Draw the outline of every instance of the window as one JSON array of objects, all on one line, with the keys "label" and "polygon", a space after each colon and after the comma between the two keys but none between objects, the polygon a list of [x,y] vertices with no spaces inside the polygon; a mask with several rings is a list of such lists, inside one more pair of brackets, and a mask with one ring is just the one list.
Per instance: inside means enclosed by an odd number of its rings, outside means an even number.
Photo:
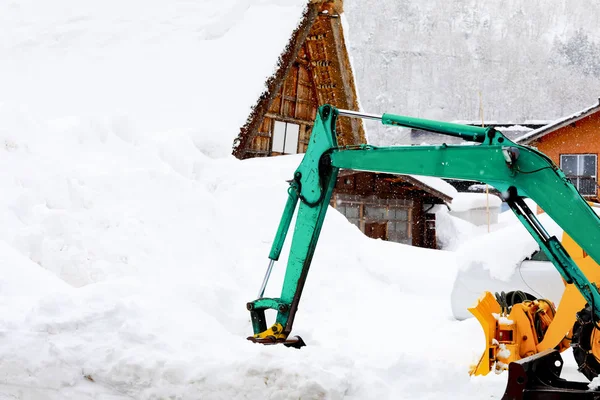
[{"label": "window", "polygon": [[339,212],[343,214],[350,222],[360,228],[359,210],[359,206],[357,204],[356,206],[351,204],[347,204],[343,205],[338,205],[336,208]]},{"label": "window", "polygon": [[403,221],[407,221],[408,219],[408,210],[406,209],[396,209],[394,210],[390,209],[389,214],[389,218]]},{"label": "window", "polygon": [[370,220],[383,220],[387,219],[387,209],[382,207],[365,206],[365,217]]},{"label": "window", "polygon": [[597,154],[575,154],[573,155],[560,155],[560,166],[567,176],[576,187],[582,195],[596,195],[597,167]]},{"label": "window", "polygon": [[412,244],[411,230],[409,209],[405,208],[390,208],[388,212],[388,240],[400,243]]},{"label": "window", "polygon": [[299,131],[300,125],[278,121],[275,121],[274,126],[272,142],[272,152],[287,154],[296,154],[298,149]]}]

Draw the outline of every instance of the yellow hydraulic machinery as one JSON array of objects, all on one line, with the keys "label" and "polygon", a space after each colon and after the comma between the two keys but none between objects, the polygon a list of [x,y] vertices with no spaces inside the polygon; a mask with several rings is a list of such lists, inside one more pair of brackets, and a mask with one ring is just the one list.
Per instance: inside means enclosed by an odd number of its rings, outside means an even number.
[{"label": "yellow hydraulic machinery", "polygon": [[[492,371],[499,373],[508,369],[509,363],[551,349],[556,349],[561,352],[573,346],[573,352],[580,371],[591,380],[600,373],[600,335],[591,312],[591,307],[587,307],[586,301],[573,284],[565,284],[565,290],[558,307],[547,299],[536,299],[529,295],[518,291],[493,295],[486,291],[469,310],[477,319],[481,325],[485,335],[486,347],[477,365],[471,367],[470,375],[485,375]],[[563,233],[562,245],[586,277],[593,283],[600,283],[600,267],[568,234]]]}]

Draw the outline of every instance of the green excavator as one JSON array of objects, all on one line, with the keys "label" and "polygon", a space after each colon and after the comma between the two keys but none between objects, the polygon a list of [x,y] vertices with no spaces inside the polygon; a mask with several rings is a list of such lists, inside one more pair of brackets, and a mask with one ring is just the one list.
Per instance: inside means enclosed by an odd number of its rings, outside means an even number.
[{"label": "green excavator", "polygon": [[[510,362],[508,382],[503,399],[600,399],[600,391],[589,390],[587,383],[570,381],[560,378],[563,361],[559,353],[564,348],[565,340],[569,342],[581,371],[590,379],[600,373],[600,350],[597,338],[600,334],[600,293],[595,281],[577,264],[556,237],[550,236],[523,199],[531,198],[554,220],[577,245],[595,270],[600,262],[600,219],[560,169],[545,155],[533,148],[514,143],[492,127],[477,127],[388,114],[376,115],[338,109],[324,104],[318,110],[307,150],[290,183],[286,205],[269,256],[269,264],[257,299],[248,303],[254,334],[247,339],[260,344],[279,344],[299,348],[305,345],[301,337],[290,337],[296,312],[340,168],[363,171],[431,176],[435,177],[482,181],[498,189],[518,219],[536,241],[563,278],[567,287],[580,296],[583,307],[576,312],[565,306],[562,321],[550,336],[557,342],[540,349],[535,341],[529,356]],[[464,139],[473,145],[400,146],[380,147],[369,145],[337,146],[336,121],[339,116],[377,120],[386,125],[415,128]],[[274,263],[279,257],[296,208],[297,217],[280,298],[263,298]],[[545,324],[532,324],[520,328],[533,330],[531,337],[540,338],[552,329],[552,315],[544,315]],[[491,328],[486,334],[495,344],[507,338],[500,336],[505,330]],[[277,311],[274,323],[267,325],[265,310]],[[494,356],[491,351],[481,359],[491,363]],[[576,321],[567,333],[564,321]],[[556,314],[560,314],[562,301]],[[520,341],[528,339],[524,334]]]}]

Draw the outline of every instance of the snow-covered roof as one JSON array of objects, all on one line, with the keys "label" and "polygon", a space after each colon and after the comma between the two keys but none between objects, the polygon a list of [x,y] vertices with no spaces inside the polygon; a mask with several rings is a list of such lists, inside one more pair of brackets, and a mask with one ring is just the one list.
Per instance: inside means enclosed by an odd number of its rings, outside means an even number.
[{"label": "snow-covered roof", "polygon": [[[485,121],[483,125],[486,127],[492,127],[506,136],[508,139],[513,140],[518,137],[522,136],[534,130],[543,127],[552,121],[530,120],[526,120],[519,123],[503,123],[495,121]],[[445,143],[461,144],[462,145],[470,143],[459,138],[454,138],[442,136],[438,134],[420,129],[412,128],[410,129],[411,141],[413,143],[419,143],[423,144],[424,142],[439,143],[441,139]],[[482,125],[481,121],[461,120],[454,120],[453,123],[472,126],[480,126]]]},{"label": "snow-covered roof", "polygon": [[498,196],[492,194],[480,193],[468,193],[464,192],[462,193],[458,193],[454,196],[450,205],[450,209],[455,212],[461,212],[469,210],[489,207],[492,208],[497,208],[501,207],[502,201]]},{"label": "snow-covered roof", "polygon": [[[301,125],[301,132],[311,125],[318,105],[330,104],[340,109],[359,110],[356,87],[344,36],[343,5],[341,0],[311,0],[301,20],[280,57],[276,71],[266,82],[266,89],[257,100],[247,120],[233,144],[233,154],[238,158],[243,159],[251,157],[271,155],[269,135],[264,135],[271,130],[272,120],[291,122]],[[362,120],[354,118],[340,118],[337,125],[337,137],[339,145],[366,143]],[[298,151],[305,151],[305,143],[300,143]]]},{"label": "snow-covered roof", "polygon": [[[96,2],[68,1],[39,3],[28,0],[11,7],[5,7],[0,22],[6,35],[0,42],[0,53],[3,57],[0,79],[0,104],[4,103],[49,119],[79,115],[89,115],[109,118],[126,118],[129,125],[147,133],[180,130],[194,130],[211,133],[197,136],[206,152],[230,154],[233,141],[265,87],[265,80],[273,74],[280,56],[303,15],[308,0],[265,1],[261,0],[223,0],[217,1],[157,0],[150,2],[117,4],[115,0]],[[27,74],[19,73],[22,64],[28,65]]]},{"label": "snow-covered roof", "polygon": [[[496,128],[508,128],[514,126],[522,126],[527,127],[539,125],[545,125],[553,121],[548,120],[526,120],[518,122],[502,122],[494,120],[487,120],[483,122],[484,126],[492,126]],[[469,125],[474,126],[481,126],[482,122],[474,120],[452,120],[453,123]]]},{"label": "snow-covered roof", "polygon": [[586,108],[568,116],[557,120],[549,124],[527,133],[526,134],[515,139],[516,142],[525,144],[544,136],[549,133],[561,128],[569,124],[580,120],[600,110],[600,98],[598,103],[592,106]]},{"label": "snow-covered roof", "polygon": [[453,199],[458,193],[456,189],[451,185],[442,179],[440,178],[427,176],[415,175],[408,175],[415,179],[432,188]]},{"label": "snow-covered roof", "polygon": [[[405,174],[389,174],[390,175],[395,175],[399,177],[404,181],[412,184],[427,192],[432,195],[440,198],[444,201],[450,202],[454,196],[458,193],[456,189],[441,178],[425,176]],[[342,169],[339,173],[338,177],[342,177],[366,171],[359,171],[347,169]],[[374,171],[368,171],[371,173],[378,173]],[[387,175],[388,173],[382,173]]]}]

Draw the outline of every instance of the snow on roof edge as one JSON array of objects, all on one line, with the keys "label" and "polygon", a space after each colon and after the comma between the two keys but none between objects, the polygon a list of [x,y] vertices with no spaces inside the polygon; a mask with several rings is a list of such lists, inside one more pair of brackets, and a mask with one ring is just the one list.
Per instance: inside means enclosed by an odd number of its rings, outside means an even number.
[{"label": "snow on roof edge", "polygon": [[233,139],[232,146],[233,155],[237,153],[239,148],[243,147],[244,137],[249,129],[251,124],[255,118],[257,113],[261,111],[257,109],[266,98],[273,94],[274,85],[278,79],[285,79],[283,67],[290,62],[291,54],[295,52],[294,45],[295,47],[299,35],[308,22],[311,1],[307,1],[304,6],[301,15],[297,21],[295,26],[287,41],[286,45],[282,48],[277,58],[270,75],[265,78],[263,91],[256,99],[253,105],[249,107],[247,118],[243,125],[241,126],[237,136]]},{"label": "snow on roof edge", "polygon": [[[504,127],[515,126],[519,125],[523,126],[528,125],[545,125],[549,124],[553,122],[553,120],[535,120],[526,120],[518,122],[514,122],[508,121],[503,122],[496,120],[487,120],[483,122],[484,127],[492,126],[497,127],[497,126]],[[460,124],[474,126],[481,126],[482,122],[477,120],[456,119],[449,122]]]},{"label": "snow on roof edge", "polygon": [[419,181],[437,191],[453,199],[459,192],[451,185],[442,179],[437,177],[414,175],[406,174],[409,176]]},{"label": "snow on roof edge", "polygon": [[[360,172],[381,173],[406,177],[408,179],[412,179],[431,189],[432,190],[450,198],[450,201],[459,192],[454,187],[442,179],[437,177],[416,175],[397,173],[393,173],[372,171],[368,171],[345,169],[341,169],[337,177],[342,177]],[[407,180],[410,183],[415,183]]]},{"label": "snow on roof edge", "polygon": [[556,120],[551,123],[540,128],[534,130],[522,136],[515,139],[515,142],[520,143],[526,141],[531,141],[543,136],[548,133],[560,128],[566,124],[570,122],[574,122],[579,120],[599,110],[600,110],[600,97],[597,104],[588,107],[584,109],[565,117]]}]

